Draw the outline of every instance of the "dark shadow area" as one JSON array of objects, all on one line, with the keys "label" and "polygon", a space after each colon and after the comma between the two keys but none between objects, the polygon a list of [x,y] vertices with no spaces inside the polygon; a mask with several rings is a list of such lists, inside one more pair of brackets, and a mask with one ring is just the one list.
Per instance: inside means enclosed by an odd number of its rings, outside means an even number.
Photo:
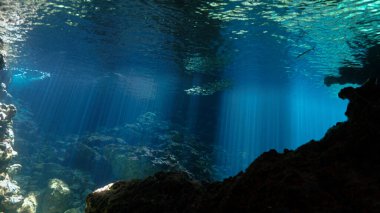
[{"label": "dark shadow area", "polygon": [[[325,85],[330,86],[333,84],[357,84],[361,85],[365,83],[369,78],[375,79],[379,79],[380,75],[380,45],[374,45],[368,49],[366,53],[366,57],[361,59],[362,67],[352,67],[348,66],[339,68],[339,72],[340,76],[327,76],[325,79]],[[359,57],[361,56],[356,56]]]}]

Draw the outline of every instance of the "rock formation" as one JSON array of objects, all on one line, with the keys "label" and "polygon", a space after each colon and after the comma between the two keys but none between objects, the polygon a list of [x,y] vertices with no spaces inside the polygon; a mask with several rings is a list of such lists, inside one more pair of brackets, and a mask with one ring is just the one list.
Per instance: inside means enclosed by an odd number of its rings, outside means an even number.
[{"label": "rock formation", "polygon": [[340,98],[350,100],[345,114],[349,119],[345,122],[341,122],[330,128],[324,137],[319,141],[312,140],[294,151],[286,150],[282,153],[272,150],[264,153],[253,162],[245,171],[238,174],[221,182],[206,183],[194,180],[182,172],[159,173],[143,180],[121,181],[108,185],[91,193],[87,198],[86,213],[125,212],[141,213],[146,212],[279,212],[380,212],[380,114],[380,82],[378,82],[380,47],[370,48],[361,70],[341,69],[342,76],[328,78],[326,83],[364,83],[361,87],[357,88],[350,87],[342,89],[339,94]]},{"label": "rock formation", "polygon": [[7,87],[11,81],[12,76],[9,70],[6,69],[6,54],[4,41],[0,38],[0,82],[5,84]]},{"label": "rock formation", "polygon": [[264,153],[251,164],[246,171],[220,182],[210,183],[202,183],[191,179],[184,173],[159,173],[144,180],[126,181],[120,181],[109,185],[90,194],[87,198],[86,213],[117,212],[262,212],[380,212],[380,152],[380,85],[375,80],[371,80],[361,87],[356,89],[351,87],[341,90],[339,96],[350,101],[346,113],[348,121],[337,124],[328,131],[323,139],[319,141],[311,141],[294,151],[285,150],[281,155],[274,150]]},{"label": "rock formation", "polygon": [[[70,146],[73,148],[67,148],[66,157],[64,163],[70,167],[91,172],[94,177],[95,182],[102,185],[108,182],[112,179],[121,179],[144,178],[159,171],[185,171],[192,176],[202,180],[211,180],[211,174],[217,170],[211,167],[211,160],[210,147],[200,142],[197,136],[191,133],[179,124],[162,120],[154,112],[147,112],[138,117],[136,123],[130,123],[110,129],[100,130],[96,133],[87,134],[82,136]],[[66,144],[69,144],[66,139]]]},{"label": "rock formation", "polygon": [[42,212],[47,213],[60,213],[64,210],[69,209],[70,200],[69,199],[71,192],[68,185],[61,180],[59,179],[51,179],[48,184],[48,188],[44,194],[44,197],[41,209],[42,209]]},{"label": "rock formation", "polygon": [[26,199],[22,196],[20,188],[17,183],[17,182],[12,179],[12,175],[20,169],[21,165],[17,164],[10,165],[10,162],[14,156],[18,155],[13,149],[14,141],[14,137],[12,123],[12,117],[15,115],[16,109],[13,105],[8,105],[0,103],[0,201],[0,209],[4,209],[8,211],[5,212],[36,212],[34,211],[21,211],[21,209],[26,209],[27,205],[30,210],[30,206],[28,204],[30,199]]},{"label": "rock formation", "polygon": [[[13,150],[14,142],[13,122],[12,119],[16,113],[16,107],[13,105],[8,105],[0,102],[0,211],[3,211],[11,213],[15,212],[32,213],[36,211],[36,204],[34,195],[30,194],[26,199],[21,193],[21,191],[16,181],[11,178],[21,167],[21,165],[17,164],[11,165],[11,161],[17,154],[17,152]],[[5,54],[3,50],[4,46],[3,42],[0,38],[0,82],[1,86],[0,97],[1,102],[5,97],[9,95],[6,90],[6,84],[10,81],[8,73],[4,70],[5,66]]]}]

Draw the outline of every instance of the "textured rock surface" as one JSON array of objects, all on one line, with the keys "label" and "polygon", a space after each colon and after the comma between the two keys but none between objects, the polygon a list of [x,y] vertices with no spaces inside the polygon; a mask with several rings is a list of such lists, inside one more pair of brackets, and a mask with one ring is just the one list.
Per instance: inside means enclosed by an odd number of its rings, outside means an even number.
[{"label": "textured rock surface", "polygon": [[182,173],[159,173],[144,180],[120,182],[94,192],[87,197],[86,213],[105,212],[380,212],[380,144],[380,86],[376,80],[371,80],[360,88],[346,88],[340,92],[339,96],[350,101],[346,113],[348,121],[338,124],[330,129],[320,142],[312,141],[293,151],[285,150],[282,155],[273,150],[263,154],[251,164],[245,172],[223,181],[210,184],[195,182]]},{"label": "textured rock surface", "polygon": [[8,105],[0,103],[0,168],[4,168],[4,166],[8,166],[9,161],[15,156],[18,154],[12,148],[14,144],[14,135],[12,125],[12,119],[14,116],[16,112],[16,108],[12,105]]},{"label": "textured rock surface", "polygon": [[19,207],[23,206],[24,198],[21,194],[21,190],[16,181],[11,178],[22,166],[18,164],[11,165],[10,162],[14,156],[18,154],[13,150],[14,140],[14,136],[12,126],[12,118],[16,111],[15,107],[12,105],[7,105],[0,103],[0,203],[0,209],[4,209],[8,212],[17,212]]},{"label": "textured rock surface", "polygon": [[[17,103],[21,110],[15,119],[15,130],[17,138],[16,149],[19,154],[16,159],[23,167],[15,178],[24,192],[34,192],[38,205],[37,212],[57,212],[60,206],[62,212],[84,212],[85,197],[98,187],[117,179],[145,178],[159,171],[184,171],[191,176],[201,180],[210,179],[212,172],[208,168],[212,169],[210,157],[212,153],[208,147],[196,136],[179,124],[163,120],[160,116],[150,112],[145,113],[138,117],[134,123],[129,123],[115,127],[101,129],[96,132],[79,135],[68,135],[64,136],[46,135],[39,130],[37,125],[33,120],[27,106]],[[57,202],[46,202],[49,189],[48,185],[49,179],[59,178],[67,184],[71,192],[64,205]],[[17,165],[8,170],[11,171],[17,170]],[[52,207],[48,208],[47,203]]]},{"label": "textured rock surface", "polygon": [[[5,104],[0,102],[0,211],[4,211],[8,213],[20,212],[29,213],[34,213],[33,208],[29,208],[29,196],[26,200],[22,194],[17,182],[12,177],[21,169],[21,165],[17,164],[11,165],[11,161],[18,153],[13,149],[14,145],[13,118],[16,113],[16,107],[11,104]],[[0,101],[1,101],[10,96],[6,90],[6,87],[10,80],[10,76],[8,72],[5,71],[5,54],[3,41],[0,38]]]},{"label": "textured rock surface", "polygon": [[[200,183],[193,181],[184,173],[158,173],[142,181],[129,181],[131,182],[122,181],[111,184],[99,189],[93,194],[89,196],[88,200],[91,200],[87,207],[87,212],[113,212],[180,212],[196,210],[196,206],[192,206],[197,202],[193,202],[202,195],[203,187]],[[108,206],[101,210],[98,208],[101,206]],[[118,198],[114,200],[116,193]]]},{"label": "textured rock surface", "polygon": [[2,39],[0,37],[0,86],[1,84],[0,91],[0,99],[2,99],[7,96],[9,95],[6,90],[6,88],[10,82],[11,80],[11,75],[10,71],[6,70],[6,56],[5,45]]},{"label": "textured rock surface", "polygon": [[167,121],[162,121],[156,113],[148,112],[138,117],[136,123],[131,123],[117,127],[82,136],[76,141],[72,143],[72,148],[68,148],[69,152],[66,153],[65,163],[71,167],[77,168],[82,170],[89,171],[100,181],[115,179],[124,179],[129,180],[135,178],[144,178],[157,172],[162,171],[175,171],[179,170],[184,171],[201,180],[209,180],[216,169],[212,167],[211,160],[211,148],[200,141],[198,137],[186,130],[183,126]]},{"label": "textured rock surface", "polygon": [[47,213],[60,213],[64,210],[69,209],[70,205],[69,199],[71,192],[67,184],[62,181],[63,180],[57,179],[51,179],[48,184],[48,188],[44,194],[44,197],[42,205],[42,212]]}]

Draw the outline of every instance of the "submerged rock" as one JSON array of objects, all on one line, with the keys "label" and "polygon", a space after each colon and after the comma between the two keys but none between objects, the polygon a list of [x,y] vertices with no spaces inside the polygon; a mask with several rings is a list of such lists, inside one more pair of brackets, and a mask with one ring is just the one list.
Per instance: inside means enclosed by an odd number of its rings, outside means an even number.
[{"label": "submerged rock", "polygon": [[1,87],[0,92],[0,99],[2,99],[5,97],[4,95],[8,94],[5,89],[8,84],[10,83],[12,76],[11,72],[10,71],[5,69],[6,67],[6,55],[5,46],[3,41],[0,37],[0,83]]},{"label": "submerged rock", "polygon": [[0,196],[4,196],[8,194],[18,194],[20,192],[20,188],[16,183],[12,181],[7,178],[5,179],[0,181]]},{"label": "submerged rock", "polygon": [[5,67],[5,60],[3,54],[0,53],[0,70],[2,71]]},{"label": "submerged rock", "polygon": [[7,196],[2,202],[3,207],[11,211],[14,210],[16,210],[16,208],[22,205],[24,198],[22,195],[13,195],[11,196]]},{"label": "submerged rock", "polygon": [[19,164],[15,164],[8,166],[6,169],[7,173],[10,175],[14,175],[16,174],[21,170],[22,166]]},{"label": "submerged rock", "polygon": [[21,165],[17,164],[10,165],[10,161],[17,155],[17,152],[13,150],[14,143],[13,122],[12,120],[16,113],[16,106],[0,103],[0,210],[4,210],[10,213],[20,212],[19,209],[22,205],[24,201],[24,198],[19,187],[17,182],[12,179],[14,174],[21,168]]},{"label": "submerged rock", "polygon": [[48,189],[45,193],[41,209],[43,213],[62,213],[64,209],[65,210],[70,208],[70,204],[69,199],[71,192],[67,184],[62,181],[63,180],[57,179],[53,179],[49,181]]},{"label": "submerged rock", "polygon": [[106,135],[102,135],[96,134],[98,135],[90,135],[90,136],[83,139],[83,143],[88,146],[91,147],[103,147],[107,145],[119,143],[124,143],[126,142],[121,139]]},{"label": "submerged rock", "polygon": [[336,124],[326,134],[319,142],[312,141],[293,151],[286,150],[282,155],[273,150],[263,154],[252,163],[246,171],[220,182],[208,183],[202,183],[192,180],[183,173],[159,173],[144,180],[125,181],[117,182],[90,194],[87,199],[86,213],[119,212],[262,212],[380,212],[380,145],[379,141],[380,135],[380,85],[374,80],[368,82],[360,88],[347,88],[342,90],[339,96],[350,100],[347,110],[348,121]]},{"label": "submerged rock", "polygon": [[211,160],[211,155],[209,147],[201,142],[198,137],[191,133],[183,127],[161,119],[158,115],[152,112],[146,112],[137,118],[135,123],[128,124],[110,129],[104,129],[98,132],[82,136],[78,140],[73,143],[71,148],[66,148],[71,152],[67,152],[64,162],[71,167],[88,171],[92,173],[95,181],[99,184],[103,184],[113,179],[127,179],[144,178],[157,172],[162,171],[175,171],[179,170],[184,171],[202,180],[210,180],[212,175]]},{"label": "submerged rock", "polygon": [[[184,173],[158,173],[142,181],[122,181],[111,184],[97,190],[86,199],[92,201],[87,203],[86,212],[167,212],[182,212],[196,210],[196,206],[193,206],[194,201],[202,194],[203,189],[201,184],[191,179]],[[134,190],[138,188],[140,190]]]},{"label": "submerged rock", "polygon": [[24,199],[22,204],[20,208],[16,211],[19,213],[36,213],[37,209],[37,202],[36,195],[32,193],[31,193]]}]

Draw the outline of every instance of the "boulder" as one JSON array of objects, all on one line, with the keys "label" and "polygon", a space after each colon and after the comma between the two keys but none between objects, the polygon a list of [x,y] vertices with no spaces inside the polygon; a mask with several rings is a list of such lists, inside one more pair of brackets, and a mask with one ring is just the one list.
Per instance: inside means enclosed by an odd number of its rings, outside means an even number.
[{"label": "boulder", "polygon": [[71,191],[66,183],[59,179],[54,178],[49,181],[47,190],[44,194],[43,202],[41,207],[42,211],[42,213],[62,213],[64,209],[65,210],[69,209],[70,208],[70,204],[69,199],[71,195]]}]

